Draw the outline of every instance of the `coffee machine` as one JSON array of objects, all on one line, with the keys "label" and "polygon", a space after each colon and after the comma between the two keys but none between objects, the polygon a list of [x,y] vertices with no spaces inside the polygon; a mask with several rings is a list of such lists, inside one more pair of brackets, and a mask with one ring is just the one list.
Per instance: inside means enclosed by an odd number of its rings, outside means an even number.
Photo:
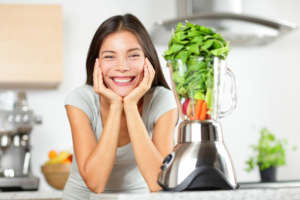
[{"label": "coffee machine", "polygon": [[30,134],[35,124],[41,124],[42,120],[42,116],[34,116],[33,111],[28,109],[28,105],[25,93],[18,93],[18,99],[17,104],[13,110],[0,110],[0,191],[34,191],[38,190],[39,182],[39,178],[32,175],[30,165],[31,155]]},{"label": "coffee machine", "polygon": [[[218,58],[214,57],[211,62],[205,61],[203,57],[199,57],[192,60],[188,63],[183,63],[180,59],[168,61],[172,83],[172,87],[182,121],[179,126],[178,131],[178,143],[170,154],[165,158],[161,167],[161,172],[159,173],[157,183],[165,190],[174,191],[201,190],[222,189],[227,190],[238,189],[238,185],[232,160],[224,143],[222,127],[218,119],[230,115],[234,110],[236,106],[236,91],[234,75],[231,70],[227,68],[226,61]],[[220,110],[224,88],[226,75],[231,79],[231,106],[229,110],[225,111]],[[203,103],[202,100],[206,101],[208,110],[205,110],[203,118],[195,118],[196,115],[198,102]],[[202,88],[208,88],[206,94]]]}]

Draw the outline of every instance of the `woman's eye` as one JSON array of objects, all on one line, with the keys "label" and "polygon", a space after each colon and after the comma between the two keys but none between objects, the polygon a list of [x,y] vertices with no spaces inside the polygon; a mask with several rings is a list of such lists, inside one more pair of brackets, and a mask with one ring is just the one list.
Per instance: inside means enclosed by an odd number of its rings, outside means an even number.
[{"label": "woman's eye", "polygon": [[132,57],[137,57],[141,56],[137,54],[133,54],[133,55],[130,56]]},{"label": "woman's eye", "polygon": [[113,58],[113,56],[106,56],[103,58]]}]

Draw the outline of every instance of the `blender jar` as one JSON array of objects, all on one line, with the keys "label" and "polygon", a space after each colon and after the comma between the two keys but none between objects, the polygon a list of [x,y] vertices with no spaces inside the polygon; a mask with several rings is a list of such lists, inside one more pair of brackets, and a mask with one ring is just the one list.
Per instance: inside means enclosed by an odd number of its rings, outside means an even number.
[{"label": "blender jar", "polygon": [[[199,120],[201,121],[209,119],[217,120],[219,118],[228,116],[233,112],[236,106],[236,89],[234,76],[230,69],[227,68],[225,60],[220,59],[217,57],[193,57],[184,62],[180,59],[167,60],[167,64],[170,71],[172,87],[180,114],[182,120]],[[225,82],[226,75],[230,76],[231,84],[231,106],[229,110],[225,111],[220,110],[221,103]]]}]

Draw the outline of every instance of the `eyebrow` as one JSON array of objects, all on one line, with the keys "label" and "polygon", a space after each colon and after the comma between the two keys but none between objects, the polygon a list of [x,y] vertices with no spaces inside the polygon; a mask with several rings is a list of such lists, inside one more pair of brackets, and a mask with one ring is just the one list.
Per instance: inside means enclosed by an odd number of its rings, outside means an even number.
[{"label": "eyebrow", "polygon": [[[104,51],[100,54],[102,55],[104,53],[115,53],[115,52],[111,50],[108,50]],[[133,49],[130,49],[126,52],[128,52],[136,50],[143,51],[139,48],[131,48]]]}]

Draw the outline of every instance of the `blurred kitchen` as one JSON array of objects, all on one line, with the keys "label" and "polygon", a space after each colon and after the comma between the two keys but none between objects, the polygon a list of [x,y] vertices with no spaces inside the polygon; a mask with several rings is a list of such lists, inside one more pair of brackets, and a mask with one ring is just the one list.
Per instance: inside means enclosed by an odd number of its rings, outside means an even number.
[{"label": "blurred kitchen", "polygon": [[[48,159],[49,150],[63,151],[72,148],[72,141],[71,132],[64,105],[64,100],[69,92],[84,84],[86,79],[85,64],[88,48],[94,33],[100,24],[110,16],[128,13],[136,15],[146,27],[149,33],[153,33],[155,23],[159,20],[170,20],[178,17],[178,3],[174,0],[127,0],[123,1],[115,0],[106,1],[102,0],[90,0],[86,1],[74,0],[0,0],[0,6],[11,4],[36,5],[61,5],[61,11],[55,11],[55,20],[63,26],[58,30],[56,43],[49,53],[51,55],[40,68],[45,70],[40,75],[34,74],[39,69],[28,69],[28,76],[24,73],[25,69],[15,72],[6,68],[7,60],[20,66],[23,62],[35,64],[34,58],[16,54],[3,62],[0,59],[0,75],[6,81],[0,80],[0,95],[11,90],[16,94],[25,91],[29,109],[34,111],[35,115],[43,116],[42,124],[34,125],[30,133],[31,157],[31,173],[40,179],[39,190],[44,191],[55,190],[48,185],[40,168]],[[227,60],[228,67],[232,70],[235,75],[237,90],[237,108],[231,116],[220,120],[223,128],[224,139],[234,164],[238,182],[245,182],[260,181],[258,168],[249,173],[245,170],[247,167],[246,162],[252,154],[250,145],[258,143],[261,128],[266,127],[279,138],[285,138],[288,142],[286,149],[286,165],[278,167],[277,174],[277,180],[281,181],[290,180],[300,180],[300,175],[298,171],[300,167],[300,144],[300,128],[298,124],[300,109],[300,94],[299,90],[300,82],[299,76],[300,68],[298,59],[300,55],[300,29],[298,28],[287,33],[264,45],[250,45],[246,43],[242,45],[233,45]],[[237,4],[242,1],[243,13],[252,16],[271,19],[280,19],[300,25],[300,0],[263,0],[257,1],[245,0],[241,1],[236,0]],[[157,51],[167,80],[170,86],[170,76],[162,55],[167,48],[167,44],[156,44]],[[11,75],[32,77],[33,84],[18,83],[18,79]],[[41,48],[50,41],[43,41],[43,37],[36,35],[37,43],[31,44]],[[224,96],[224,110],[230,100],[230,96]],[[58,65],[53,69],[48,68],[54,63]],[[293,146],[299,147],[293,151]],[[62,38],[59,43],[59,34]],[[23,52],[26,56],[26,47]],[[22,61],[17,61],[20,56]],[[239,27],[235,27],[237,31]]]}]

